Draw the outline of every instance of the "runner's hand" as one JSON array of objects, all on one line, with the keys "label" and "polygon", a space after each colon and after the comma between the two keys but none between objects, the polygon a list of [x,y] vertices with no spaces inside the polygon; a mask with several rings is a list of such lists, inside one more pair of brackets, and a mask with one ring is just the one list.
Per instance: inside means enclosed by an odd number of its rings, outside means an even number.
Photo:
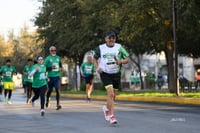
[{"label": "runner's hand", "polygon": [[97,70],[97,71],[100,75],[102,73],[102,69],[98,67]]}]

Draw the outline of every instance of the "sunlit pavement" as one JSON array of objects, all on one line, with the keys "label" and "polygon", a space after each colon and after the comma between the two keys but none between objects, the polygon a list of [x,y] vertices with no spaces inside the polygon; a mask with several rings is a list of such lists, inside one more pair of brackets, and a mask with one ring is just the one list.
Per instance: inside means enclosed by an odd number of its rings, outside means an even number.
[{"label": "sunlit pavement", "polygon": [[25,95],[23,95],[21,89],[14,92],[11,105],[3,104],[5,103],[0,102],[0,133],[124,133],[168,133],[166,132],[175,133],[199,133],[200,129],[199,123],[200,123],[200,106],[194,106],[163,104],[144,103],[132,102],[123,102],[117,101],[115,105],[116,112],[115,113],[119,122],[120,123],[114,126],[104,121],[103,114],[101,109],[105,102],[104,100],[94,100],[90,103],[88,103],[83,99],[75,100],[77,99],[62,98],[62,109],[58,111],[55,108],[55,97],[52,98],[50,108],[46,109],[46,113],[44,117],[40,116],[39,105],[39,99],[36,103],[36,106],[34,107],[25,103],[26,99]]}]

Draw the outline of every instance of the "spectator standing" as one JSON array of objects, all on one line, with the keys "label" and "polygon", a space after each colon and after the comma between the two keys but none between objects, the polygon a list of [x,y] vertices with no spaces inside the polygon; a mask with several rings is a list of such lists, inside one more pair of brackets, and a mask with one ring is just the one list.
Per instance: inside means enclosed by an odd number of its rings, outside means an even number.
[{"label": "spectator standing", "polygon": [[197,69],[195,73],[196,84],[196,88],[199,88],[200,86],[200,69]]},{"label": "spectator standing", "polygon": [[138,72],[136,75],[136,87],[140,87],[141,79],[140,78],[140,74]]},{"label": "spectator standing", "polygon": [[136,80],[133,72],[130,76],[130,86],[132,89],[135,85]]}]

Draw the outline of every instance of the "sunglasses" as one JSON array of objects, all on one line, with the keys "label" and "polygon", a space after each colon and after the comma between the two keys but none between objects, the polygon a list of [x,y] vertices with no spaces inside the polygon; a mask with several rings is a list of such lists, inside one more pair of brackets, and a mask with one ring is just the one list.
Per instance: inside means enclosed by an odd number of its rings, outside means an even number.
[{"label": "sunglasses", "polygon": [[49,50],[53,52],[53,51],[57,51],[55,50]]},{"label": "sunglasses", "polygon": [[117,38],[113,36],[107,38],[110,40],[113,39],[114,40]]}]

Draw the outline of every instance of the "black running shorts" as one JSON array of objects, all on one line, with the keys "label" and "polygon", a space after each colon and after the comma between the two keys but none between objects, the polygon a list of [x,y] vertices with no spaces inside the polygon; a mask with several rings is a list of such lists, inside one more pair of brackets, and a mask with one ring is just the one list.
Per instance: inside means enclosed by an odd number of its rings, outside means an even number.
[{"label": "black running shorts", "polygon": [[87,77],[83,77],[85,78],[85,82],[86,84],[90,84],[90,86],[93,82],[93,80],[94,76],[92,75],[88,75]]},{"label": "black running shorts", "polygon": [[100,75],[102,81],[105,88],[108,88],[106,87],[112,85],[114,89],[119,89],[120,87],[121,73],[111,74],[107,74],[109,73],[102,72]]}]

